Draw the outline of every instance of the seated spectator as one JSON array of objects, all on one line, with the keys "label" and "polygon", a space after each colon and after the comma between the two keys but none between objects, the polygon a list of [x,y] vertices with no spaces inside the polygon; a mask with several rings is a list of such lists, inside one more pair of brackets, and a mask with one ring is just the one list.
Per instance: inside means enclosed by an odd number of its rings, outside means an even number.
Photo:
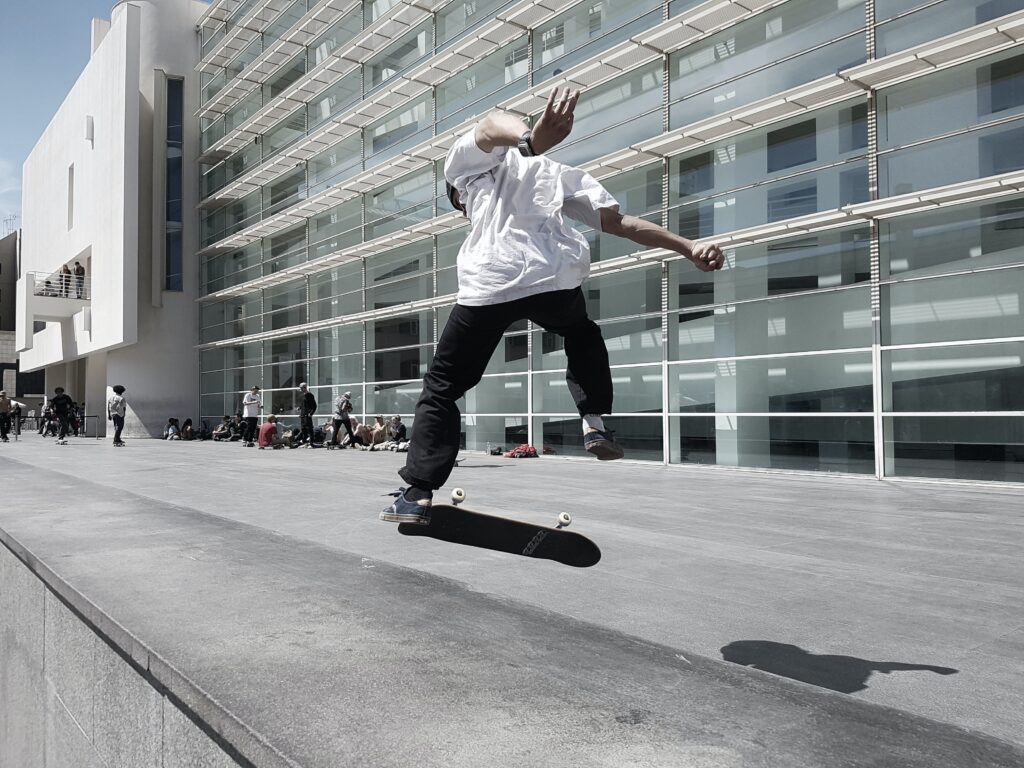
[{"label": "seated spectator", "polygon": [[275,449],[279,449],[285,447],[285,442],[283,438],[279,436],[277,425],[277,417],[274,415],[269,415],[265,423],[260,426],[258,437],[258,446],[261,451],[268,447]]},{"label": "seated spectator", "polygon": [[230,435],[228,439],[232,442],[243,440],[246,432],[246,425],[240,414],[236,413],[232,418],[229,424]]},{"label": "seated spectator", "polygon": [[401,419],[400,415],[395,414],[392,418],[389,426],[390,438],[393,442],[400,443],[407,440],[407,429]]},{"label": "seated spectator", "polygon": [[342,439],[342,444],[349,444],[367,449],[370,444],[372,439],[372,430],[368,425],[360,424],[355,417],[351,417],[351,424],[354,440],[349,440],[347,435]]},{"label": "seated spectator", "polygon": [[163,438],[166,440],[181,440],[181,431],[177,419],[172,417],[168,419],[168,421],[163,433]]},{"label": "seated spectator", "polygon": [[195,432],[193,426],[192,418],[186,418],[186,419],[181,427],[180,434],[180,439],[190,441],[195,439]]},{"label": "seated spectator", "polygon": [[221,423],[216,426],[212,433],[212,438],[214,441],[229,440],[231,432],[230,427],[230,418],[228,415],[224,415]]},{"label": "seated spectator", "polygon": [[382,415],[375,416],[376,422],[372,428],[371,437],[369,444],[369,450],[377,450],[379,446],[383,446],[387,441],[389,437],[389,428]]}]

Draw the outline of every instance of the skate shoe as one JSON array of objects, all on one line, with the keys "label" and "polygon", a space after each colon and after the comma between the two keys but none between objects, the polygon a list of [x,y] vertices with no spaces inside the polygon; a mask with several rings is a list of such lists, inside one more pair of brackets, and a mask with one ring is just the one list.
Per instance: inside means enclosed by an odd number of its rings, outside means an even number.
[{"label": "skate shoe", "polygon": [[584,435],[584,447],[586,451],[594,455],[600,460],[604,461],[620,459],[624,456],[624,452],[621,446],[615,442],[612,431],[605,431],[595,430],[589,432]]},{"label": "skate shoe", "polygon": [[432,500],[432,495],[417,499],[408,498],[411,491],[415,494],[430,493],[413,489],[400,488],[398,491],[388,494],[396,497],[394,502],[380,513],[380,520],[387,522],[419,524],[420,525],[430,525],[430,508]]}]

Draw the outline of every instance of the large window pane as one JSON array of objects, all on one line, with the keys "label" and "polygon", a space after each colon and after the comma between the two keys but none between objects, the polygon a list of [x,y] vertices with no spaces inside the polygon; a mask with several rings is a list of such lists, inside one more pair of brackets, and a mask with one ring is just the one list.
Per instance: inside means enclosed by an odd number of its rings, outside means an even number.
[{"label": "large window pane", "polygon": [[[876,0],[876,19],[880,22],[892,19],[889,23],[879,24],[876,35],[876,56],[882,57],[1022,9],[1021,0],[944,0],[940,2],[925,2],[921,0]],[[915,12],[904,13],[916,6],[920,6]],[[897,14],[905,14],[894,19]]]},{"label": "large window pane", "polygon": [[362,221],[362,200],[357,197],[311,218],[308,225],[309,237],[308,255],[310,259],[336,253],[359,243],[362,239],[361,225]]},{"label": "large window pane", "polygon": [[483,22],[494,18],[494,11],[509,4],[508,0],[456,0],[442,7],[436,14],[436,24],[438,44],[446,43],[453,38],[461,35],[470,28]]},{"label": "large window pane", "polygon": [[1024,57],[1018,52],[1011,51],[944,70],[938,73],[884,89],[879,92],[879,148],[883,150],[908,144],[927,138],[968,128],[995,118],[1003,118],[1024,113]]},{"label": "large window pane", "polygon": [[[325,273],[321,273],[311,277],[309,286],[310,298],[309,312],[311,321],[338,318],[363,311],[362,264],[359,260]],[[361,346],[361,329],[359,336]]]},{"label": "large window pane", "polygon": [[[662,404],[662,371],[660,365],[611,369],[614,394],[614,413],[660,413]],[[576,413],[577,409],[568,389],[564,372],[534,374],[534,396],[533,407],[535,413]]]},{"label": "large window pane", "polygon": [[867,474],[874,473],[873,423],[871,417],[790,417],[715,416],[711,417],[678,417],[670,419],[670,462],[677,463],[713,464],[727,466]]},{"label": "large window pane", "polygon": [[512,376],[486,376],[457,403],[460,411],[465,414],[521,414],[527,412],[527,377],[522,374]]},{"label": "large window pane", "polygon": [[659,0],[640,0],[628,3],[609,0],[598,0],[578,4],[534,30],[534,83],[557,75],[585,59],[657,24],[661,19]]},{"label": "large window pane", "polygon": [[699,359],[870,347],[872,340],[869,290],[865,287],[740,304],[720,306],[703,312],[671,314],[669,320],[669,357],[674,360]]},{"label": "large window pane", "polygon": [[309,187],[311,196],[358,174],[362,169],[362,138],[358,131],[310,159],[308,165]]},{"label": "large window pane", "polygon": [[1024,319],[1021,312],[1021,297],[1024,290],[1024,268],[1020,268],[898,283],[882,287],[882,344],[894,345],[1024,336]]},{"label": "large window pane", "polygon": [[715,35],[702,42],[686,47],[670,57],[671,127],[678,127],[736,108],[753,101],[864,61],[866,56],[864,35],[858,34],[822,47],[815,47],[863,28],[865,18],[864,3],[845,0],[793,0]]},{"label": "large window pane", "polygon": [[885,410],[909,412],[936,411],[1024,411],[1024,342],[1000,344],[982,344],[895,350],[883,352],[883,406]]},{"label": "large window pane", "polygon": [[831,231],[740,247],[725,249],[726,267],[715,273],[702,273],[687,260],[676,260],[669,263],[668,299],[670,309],[684,309],[705,306],[727,300],[744,300],[798,293],[865,282],[870,278],[870,231],[867,227]]},{"label": "large window pane", "polygon": [[311,334],[311,357],[323,357],[343,355],[362,352],[363,348],[363,325],[358,323],[338,326]]},{"label": "large window pane", "polygon": [[432,169],[428,169],[408,176],[364,196],[366,211],[366,240],[370,240],[433,217],[433,191],[434,181]]},{"label": "large window pane", "polygon": [[264,330],[271,330],[302,324],[306,322],[306,304],[307,292],[305,279],[296,281],[272,288],[264,291]]},{"label": "large window pane", "polygon": [[425,23],[371,59],[364,66],[364,86],[367,91],[385,82],[410,65],[433,50],[433,24]]},{"label": "large window pane", "polygon": [[671,209],[670,216],[674,229],[689,238],[696,239],[831,210],[869,199],[867,161],[853,161],[847,163],[776,180],[682,204]]},{"label": "large window pane", "polygon": [[367,323],[367,345],[368,349],[378,350],[391,348],[433,343],[433,312],[427,311],[407,315],[377,320]]},{"label": "large window pane", "polygon": [[880,221],[881,274],[883,279],[894,277],[906,279],[971,269],[982,269],[1011,264],[1024,263],[1024,198],[1009,198],[993,202],[977,203],[940,209],[931,212],[892,218]]},{"label": "large window pane", "polygon": [[872,408],[871,359],[870,352],[807,356],[731,360],[671,366],[669,376],[669,408],[672,412],[687,413],[723,412],[728,413],[823,412],[870,412]]},{"label": "large window pane", "polygon": [[525,416],[480,416],[473,414],[464,414],[462,420],[462,432],[460,447],[469,450],[483,451],[496,447],[507,451],[516,446],[528,442],[527,421]]},{"label": "large window pane", "polygon": [[879,182],[881,196],[892,196],[1018,170],[1024,166],[1024,120],[1001,124],[879,156]]},{"label": "large window pane", "polygon": [[528,39],[523,37],[484,57],[471,66],[439,84],[436,91],[436,112],[438,121],[460,110],[485,98],[490,99],[490,104],[479,106],[479,111],[488,111],[493,108],[495,100],[489,95],[520,78],[511,63],[515,61],[520,50],[525,52],[528,47]]},{"label": "large window pane", "polygon": [[889,475],[992,481],[1024,482],[1024,419],[1000,417],[937,417],[888,417],[884,418],[886,471]]},{"label": "large window pane", "polygon": [[418,379],[413,381],[372,385],[372,389],[368,387],[366,412],[371,426],[373,422],[369,414],[412,414],[422,389],[422,380]]}]

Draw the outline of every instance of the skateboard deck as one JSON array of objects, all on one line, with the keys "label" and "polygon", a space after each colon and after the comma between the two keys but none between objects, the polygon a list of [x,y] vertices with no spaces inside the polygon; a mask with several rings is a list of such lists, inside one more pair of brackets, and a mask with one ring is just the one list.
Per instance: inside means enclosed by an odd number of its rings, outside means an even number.
[{"label": "skateboard deck", "polygon": [[399,533],[410,536],[424,536],[444,541],[529,557],[552,560],[574,567],[591,567],[600,561],[601,553],[597,545],[585,536],[559,528],[553,528],[523,521],[475,512],[462,506],[434,504],[431,508],[431,521],[429,525],[403,523],[398,526]]}]

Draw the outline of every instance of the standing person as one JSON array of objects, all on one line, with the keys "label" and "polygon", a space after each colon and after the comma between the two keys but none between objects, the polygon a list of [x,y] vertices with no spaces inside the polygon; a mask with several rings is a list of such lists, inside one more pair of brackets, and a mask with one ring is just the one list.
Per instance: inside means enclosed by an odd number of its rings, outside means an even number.
[{"label": "standing person", "polygon": [[313,440],[313,417],[317,408],[317,403],[314,396],[308,389],[308,385],[304,382],[299,384],[300,397],[298,409],[300,418],[301,432],[299,440],[300,444],[304,443],[310,448],[314,447]]},{"label": "standing person", "polygon": [[56,387],[54,396],[51,400],[51,407],[58,420],[59,424],[58,443],[66,443],[67,436],[70,424],[71,411],[74,404],[70,396],[67,395],[62,387]]},{"label": "standing person", "polygon": [[243,443],[247,447],[253,447],[257,436],[258,426],[258,420],[263,407],[261,396],[259,395],[260,389],[258,386],[254,385],[244,397],[242,402],[243,408],[243,416],[246,426]]},{"label": "standing person", "polygon": [[681,253],[703,272],[720,269],[724,259],[716,243],[697,244],[658,225],[619,212],[619,203],[591,175],[543,156],[570,135],[579,92],[566,89],[559,99],[556,88],[532,131],[519,117],[499,112],[490,113],[450,147],[444,169],[450,203],[469,217],[472,226],[457,258],[459,286],[457,301],[441,336],[415,410],[413,433],[406,464],[398,473],[409,484],[379,516],[384,521],[429,524],[432,493],[447,481],[459,450],[461,418],[456,402],[477,383],[508,326],[524,318],[564,338],[567,361],[566,381],[582,420],[584,449],[605,461],[624,456],[601,417],[612,411],[612,385],[608,353],[599,327],[588,317],[581,285],[588,275],[590,259],[586,238],[567,222],[564,216],[650,248],[663,248]]},{"label": "standing person", "polygon": [[81,265],[79,261],[76,261],[74,271],[75,280],[76,298],[81,299],[84,297],[85,268]]},{"label": "standing person", "polygon": [[72,274],[67,264],[64,264],[60,272],[61,296],[69,299],[72,276]]},{"label": "standing person", "polygon": [[126,388],[121,385],[116,385],[112,387],[113,394],[107,401],[108,420],[112,421],[114,425],[113,445],[119,447],[124,445],[121,436],[124,425],[127,404],[124,395]]},{"label": "standing person", "polygon": [[334,400],[333,431],[331,443],[333,447],[339,447],[340,431],[340,427],[344,425],[349,441],[349,445],[354,445],[356,440],[351,424],[351,413],[353,409],[350,392],[345,392]]},{"label": "standing person", "polygon": [[9,442],[8,434],[11,428],[11,416],[14,409],[14,401],[8,398],[6,391],[0,390],[0,442],[6,443]]}]

